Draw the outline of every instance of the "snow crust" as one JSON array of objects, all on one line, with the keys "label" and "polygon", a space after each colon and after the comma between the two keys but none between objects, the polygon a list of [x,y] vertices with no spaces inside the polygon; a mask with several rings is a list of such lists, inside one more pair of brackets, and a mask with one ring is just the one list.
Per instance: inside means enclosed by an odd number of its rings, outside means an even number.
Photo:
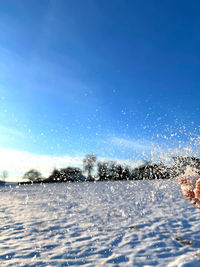
[{"label": "snow crust", "polygon": [[181,175],[181,178],[185,179],[189,185],[190,184],[193,188],[194,187],[196,183],[199,179],[200,175],[198,174],[198,170],[195,169],[189,166],[188,166],[185,171],[183,175]]},{"label": "snow crust", "polygon": [[81,183],[71,184],[56,184],[0,187],[0,265],[5,266],[163,266],[200,266],[200,211],[183,198],[179,185],[176,180],[148,180],[150,181]]}]

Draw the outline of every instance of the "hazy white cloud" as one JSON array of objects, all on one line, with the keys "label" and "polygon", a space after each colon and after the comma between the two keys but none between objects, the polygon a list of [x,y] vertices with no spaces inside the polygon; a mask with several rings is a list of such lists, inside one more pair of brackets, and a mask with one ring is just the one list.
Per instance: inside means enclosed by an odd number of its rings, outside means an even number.
[{"label": "hazy white cloud", "polygon": [[[135,164],[130,164],[133,166],[137,166],[141,164],[146,160],[149,160],[153,162],[157,162],[161,161],[167,163],[165,164],[169,164],[171,162],[171,158],[175,155],[175,151],[171,149],[170,151],[169,147],[164,146],[162,142],[155,142],[148,140],[137,139],[139,140],[132,139],[134,140],[129,139],[114,137],[112,140],[112,144],[124,150],[130,150],[132,151],[134,156],[137,155],[137,159]],[[180,150],[179,153],[180,155]]]},{"label": "hazy white cloud", "polygon": [[147,141],[143,140],[133,140],[122,138],[121,138],[116,137],[112,138],[112,144],[122,147],[132,149],[138,151],[143,151],[141,152],[149,151],[153,149],[153,145],[152,142]]},{"label": "hazy white cloud", "polygon": [[34,154],[27,152],[23,151],[19,151],[10,149],[0,148],[0,171],[7,170],[9,174],[9,175],[8,179],[11,180],[16,181],[20,179],[25,172],[31,169],[36,169],[40,171],[44,177],[48,176],[50,174],[54,167],[59,168],[65,167],[68,166],[72,166],[81,167],[82,163],[82,156],[77,156],[71,157],[67,155],[63,156],[59,156],[53,157],[55,156],[41,155]]}]

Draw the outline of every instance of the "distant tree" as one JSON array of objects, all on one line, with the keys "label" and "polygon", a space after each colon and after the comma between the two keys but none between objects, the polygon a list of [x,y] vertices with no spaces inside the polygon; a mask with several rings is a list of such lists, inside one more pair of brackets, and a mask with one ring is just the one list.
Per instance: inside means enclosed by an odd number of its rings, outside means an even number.
[{"label": "distant tree", "polygon": [[49,177],[48,180],[51,181],[59,181],[60,179],[60,175],[61,177],[60,172],[60,171],[54,168],[53,172],[52,173]]},{"label": "distant tree", "polygon": [[101,181],[108,180],[110,179],[109,166],[109,162],[98,162],[97,167],[97,172],[98,180]]},{"label": "distant tree", "polygon": [[131,179],[130,172],[130,168],[127,166],[126,165],[123,169],[122,178],[122,180],[130,180]]},{"label": "distant tree", "polygon": [[123,168],[120,164],[112,163],[111,162],[110,171],[110,176],[111,180],[121,180],[122,176]]},{"label": "distant tree", "polygon": [[175,156],[177,157],[172,157],[173,161],[173,164],[171,168],[171,176],[174,177],[178,176],[184,173],[186,168],[189,167],[196,170],[196,173],[197,171],[200,175],[200,159],[195,157],[185,156]]},{"label": "distant tree", "polygon": [[89,154],[88,156],[87,154],[83,160],[83,166],[84,170],[88,172],[88,179],[91,179],[92,175],[91,177],[91,173],[95,165],[97,158],[94,154]]},{"label": "distant tree", "polygon": [[67,181],[74,182],[78,181],[82,179],[82,173],[80,169],[76,167],[66,167],[68,168],[64,168],[60,169],[60,177],[61,181]]},{"label": "distant tree", "polygon": [[169,179],[171,176],[171,170],[168,166],[164,165],[161,161],[161,163],[155,164],[153,166],[153,172],[156,180],[157,179]]},{"label": "distant tree", "polygon": [[42,180],[42,176],[40,172],[34,169],[31,169],[31,170],[27,172],[24,174],[23,179],[28,180],[32,182],[38,182]]},{"label": "distant tree", "polygon": [[114,180],[129,180],[130,178],[130,171],[128,167],[129,166],[122,165],[118,163],[116,164],[112,164],[111,167],[111,179]]},{"label": "distant tree", "polygon": [[132,171],[132,179],[137,180],[148,179],[152,180],[153,179],[169,179],[170,177],[170,175],[169,168],[162,163],[153,164],[153,163],[146,161],[145,163],[140,166],[136,168]]},{"label": "distant tree", "polygon": [[5,181],[8,176],[8,173],[5,169],[3,172],[2,170],[1,176],[0,176],[3,181]]},{"label": "distant tree", "polygon": [[85,180],[85,178],[82,174],[82,170],[76,167],[68,167],[66,168],[62,168],[58,170],[56,169],[54,169],[52,173],[49,177],[48,179],[44,180],[44,182],[76,182]]},{"label": "distant tree", "polygon": [[128,167],[129,166],[125,166],[118,163],[118,164],[112,161],[108,161],[110,162],[98,162],[98,166],[97,171],[98,177],[100,181],[107,180],[129,180],[130,178],[130,171]]},{"label": "distant tree", "polygon": [[116,162],[112,161],[110,161],[109,164],[109,180],[117,180],[116,177],[117,175],[118,177],[117,172],[117,167],[115,166],[117,166]]}]

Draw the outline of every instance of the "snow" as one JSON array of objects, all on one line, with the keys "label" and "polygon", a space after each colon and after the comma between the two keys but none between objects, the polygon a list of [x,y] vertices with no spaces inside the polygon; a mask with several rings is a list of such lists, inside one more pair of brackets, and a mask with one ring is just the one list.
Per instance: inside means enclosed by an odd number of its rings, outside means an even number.
[{"label": "snow", "polygon": [[185,169],[183,176],[182,174],[181,177],[181,178],[185,179],[189,185],[190,184],[193,188],[194,187],[196,183],[199,179],[199,176],[197,168],[196,170],[193,168],[189,166]]},{"label": "snow", "polygon": [[73,183],[18,186],[0,186],[0,265],[7,266],[98,266],[179,266],[200,266],[200,211],[183,198],[177,180],[144,180],[146,181],[121,182]]}]

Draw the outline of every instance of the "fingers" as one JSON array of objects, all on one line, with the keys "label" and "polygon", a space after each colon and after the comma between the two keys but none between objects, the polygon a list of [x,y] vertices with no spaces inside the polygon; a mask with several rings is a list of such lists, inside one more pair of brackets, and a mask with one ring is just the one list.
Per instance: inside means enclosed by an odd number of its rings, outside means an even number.
[{"label": "fingers", "polygon": [[195,198],[195,194],[193,190],[182,190],[183,196],[186,198],[190,201],[191,201]]},{"label": "fingers", "polygon": [[184,177],[180,177],[178,180],[178,181],[181,185],[182,193],[184,197],[191,201],[194,197],[195,199],[195,197],[194,188],[195,190],[194,185],[193,187],[189,181],[188,183],[188,180]]},{"label": "fingers", "polygon": [[200,178],[196,183],[196,187],[194,191],[195,195],[195,199],[196,198],[200,200]]},{"label": "fingers", "polygon": [[200,179],[197,181],[195,186],[192,185],[186,178],[182,177],[181,176],[178,180],[178,181],[181,185],[182,193],[184,197],[190,201],[193,205],[199,209],[200,209]]},{"label": "fingers", "polygon": [[191,203],[199,209],[200,209],[200,200],[199,200],[195,198],[193,202]]},{"label": "fingers", "polygon": [[179,184],[183,185],[187,185],[187,179],[183,177],[182,177],[178,178],[178,180]]}]

